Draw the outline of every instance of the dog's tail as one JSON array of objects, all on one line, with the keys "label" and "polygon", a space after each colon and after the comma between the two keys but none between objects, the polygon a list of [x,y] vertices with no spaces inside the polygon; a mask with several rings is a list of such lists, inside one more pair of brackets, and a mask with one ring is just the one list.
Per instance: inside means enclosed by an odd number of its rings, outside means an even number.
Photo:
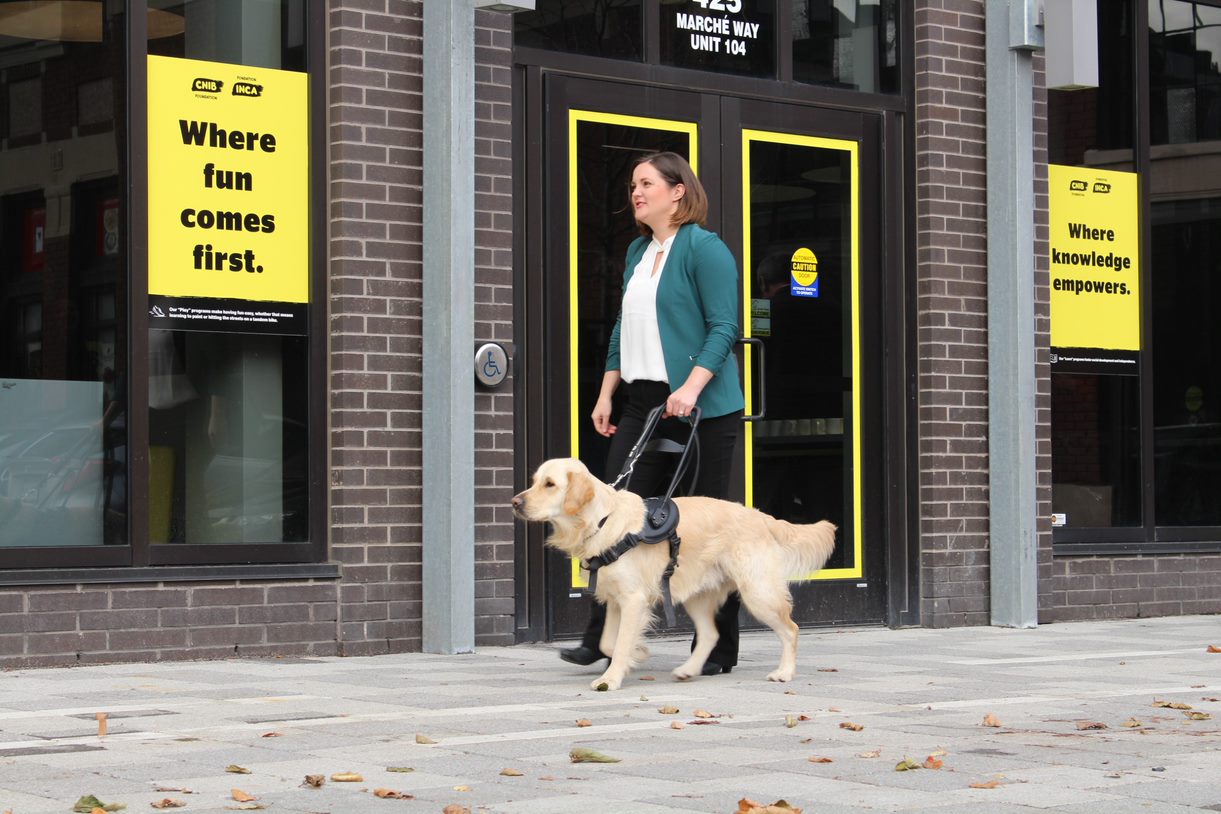
[{"label": "dog's tail", "polygon": [[835,535],[837,527],[826,519],[813,524],[795,524],[767,516],[767,526],[772,536],[788,556],[786,572],[797,578],[821,568],[830,557],[835,547]]}]

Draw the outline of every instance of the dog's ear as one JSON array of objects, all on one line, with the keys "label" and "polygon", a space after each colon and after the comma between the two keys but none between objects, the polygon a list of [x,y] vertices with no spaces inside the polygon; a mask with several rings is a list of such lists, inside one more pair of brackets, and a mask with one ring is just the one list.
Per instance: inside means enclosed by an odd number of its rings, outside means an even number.
[{"label": "dog's ear", "polygon": [[564,512],[572,517],[578,515],[585,506],[593,500],[594,494],[593,485],[589,476],[581,472],[573,472],[569,477],[563,507]]}]

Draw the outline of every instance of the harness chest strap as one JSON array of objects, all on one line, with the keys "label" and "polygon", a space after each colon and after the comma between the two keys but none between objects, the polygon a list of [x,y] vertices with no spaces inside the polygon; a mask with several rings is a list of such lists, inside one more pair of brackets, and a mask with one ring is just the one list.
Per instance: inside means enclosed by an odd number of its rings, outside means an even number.
[{"label": "harness chest strap", "polygon": [[[678,510],[671,500],[666,505],[657,507],[647,514],[645,525],[641,533],[629,533],[610,549],[584,562],[590,573],[589,592],[596,592],[598,570],[615,562],[634,547],[641,544],[655,544],[665,541],[669,544],[669,561],[662,577],[663,607],[667,626],[675,626],[676,617],[670,587],[670,579],[677,565],[677,556],[681,541],[677,533]],[[660,525],[650,533],[650,524]],[[649,499],[647,505],[657,499]]]}]

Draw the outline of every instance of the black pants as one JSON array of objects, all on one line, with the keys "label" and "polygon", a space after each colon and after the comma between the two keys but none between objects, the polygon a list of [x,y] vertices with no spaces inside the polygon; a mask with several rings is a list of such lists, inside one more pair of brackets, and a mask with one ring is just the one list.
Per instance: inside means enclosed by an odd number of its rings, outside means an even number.
[{"label": "black pants", "polygon": [[[699,467],[696,472],[694,458],[687,478],[695,477],[695,490],[689,492],[688,483],[681,484],[675,493],[735,500],[741,496],[732,494],[731,479],[735,451],[740,433],[742,412],[738,411],[724,416],[701,420],[697,427]],[[665,401],[671,392],[668,383],[637,381],[620,385],[624,398],[623,410],[607,456],[606,481],[611,482],[616,478],[643,429],[648,412]],[[671,482],[678,456],[667,453],[647,453],[638,459],[630,478],[622,487],[644,497],[663,495]],[[719,639],[707,661],[726,667],[736,667],[738,657],[740,596],[734,591],[716,614],[715,621]],[[582,638],[582,646],[598,651],[605,622],[606,607],[596,601],[592,606],[590,622]],[[690,436],[689,424],[672,417],[661,421],[652,437],[671,439],[685,444]]]}]

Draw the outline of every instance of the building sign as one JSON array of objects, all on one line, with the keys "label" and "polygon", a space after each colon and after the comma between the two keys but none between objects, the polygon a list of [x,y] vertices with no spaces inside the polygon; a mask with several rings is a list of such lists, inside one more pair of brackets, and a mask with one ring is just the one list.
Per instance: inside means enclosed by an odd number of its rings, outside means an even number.
[{"label": "building sign", "polygon": [[150,328],[294,334],[305,334],[309,284],[308,119],[307,75],[303,73],[157,56],[148,56],[149,213],[148,218]]},{"label": "building sign", "polygon": [[1140,340],[1138,199],[1137,174],[1057,165],[1049,165],[1049,188],[1051,364],[1057,371],[1136,374]]},{"label": "building sign", "polygon": [[819,294],[818,258],[811,249],[799,248],[793,255],[790,262],[790,296],[817,298]]},{"label": "building sign", "polygon": [[693,69],[767,77],[774,77],[775,0],[688,0],[661,4],[661,60],[664,64]]}]

